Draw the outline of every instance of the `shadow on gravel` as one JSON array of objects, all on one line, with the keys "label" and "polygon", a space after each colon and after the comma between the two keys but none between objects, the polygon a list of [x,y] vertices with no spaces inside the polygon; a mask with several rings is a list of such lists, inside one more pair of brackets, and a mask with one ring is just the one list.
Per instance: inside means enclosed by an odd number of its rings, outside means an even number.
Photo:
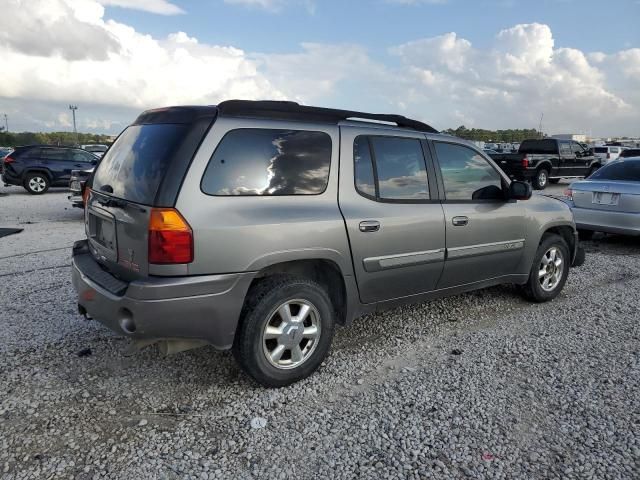
[{"label": "shadow on gravel", "polygon": [[599,254],[599,253],[611,255],[632,255],[640,253],[640,237],[596,233],[591,241],[580,241],[588,254]]}]

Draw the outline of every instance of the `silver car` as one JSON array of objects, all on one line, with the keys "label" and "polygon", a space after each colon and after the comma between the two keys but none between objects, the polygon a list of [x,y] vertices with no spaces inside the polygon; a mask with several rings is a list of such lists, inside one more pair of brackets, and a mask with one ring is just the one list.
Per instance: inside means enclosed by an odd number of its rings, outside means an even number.
[{"label": "silver car", "polygon": [[640,235],[640,157],[633,157],[611,162],[602,167],[587,179],[575,182],[570,185],[568,192],[570,206],[573,212],[576,224],[583,238],[590,238],[595,231],[628,235]]},{"label": "silver car", "polygon": [[440,133],[425,124],[405,117],[301,106],[290,102],[227,101],[213,107],[175,107],[146,111],[118,137],[95,170],[85,212],[86,240],[75,243],[73,255],[73,281],[78,294],[79,311],[130,338],[138,347],[158,342],[162,350],[169,353],[205,345],[231,350],[246,372],[261,384],[273,387],[286,385],[310,375],[327,356],[336,325],[346,325],[364,313],[506,283],[518,284],[527,298],[540,303],[555,298],[564,286],[571,266],[583,262],[573,217],[566,203],[532,194],[527,183],[511,182],[489,157],[469,142]]}]

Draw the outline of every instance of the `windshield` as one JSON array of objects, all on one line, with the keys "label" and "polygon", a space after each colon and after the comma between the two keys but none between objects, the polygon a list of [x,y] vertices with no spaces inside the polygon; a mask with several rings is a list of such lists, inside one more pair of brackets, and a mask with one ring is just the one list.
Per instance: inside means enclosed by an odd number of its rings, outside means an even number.
[{"label": "windshield", "polygon": [[168,168],[171,157],[182,139],[188,125],[169,124],[131,125],[121,134],[113,145],[103,157],[97,169],[93,182],[93,190],[114,191],[111,195],[137,203],[152,205],[161,182]]},{"label": "windshield", "polygon": [[601,168],[588,178],[590,180],[607,180],[630,181],[640,181],[640,161],[629,161],[628,160],[621,162],[611,163]]}]

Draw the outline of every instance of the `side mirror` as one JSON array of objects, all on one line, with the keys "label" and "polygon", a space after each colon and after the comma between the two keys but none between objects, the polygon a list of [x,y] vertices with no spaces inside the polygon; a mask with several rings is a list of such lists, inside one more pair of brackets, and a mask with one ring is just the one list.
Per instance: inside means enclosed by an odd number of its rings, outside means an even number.
[{"label": "side mirror", "polygon": [[532,194],[532,188],[530,184],[525,182],[519,181],[512,181],[509,186],[509,198],[515,200],[527,200],[531,198]]}]

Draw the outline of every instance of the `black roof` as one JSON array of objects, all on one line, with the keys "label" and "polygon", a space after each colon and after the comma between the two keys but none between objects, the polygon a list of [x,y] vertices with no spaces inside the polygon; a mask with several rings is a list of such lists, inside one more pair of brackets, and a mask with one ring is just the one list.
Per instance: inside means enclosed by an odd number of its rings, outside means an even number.
[{"label": "black roof", "polygon": [[244,117],[328,123],[335,124],[341,121],[354,118],[394,123],[400,127],[431,133],[439,133],[436,129],[422,122],[393,114],[375,114],[362,112],[300,105],[296,102],[282,101],[264,101],[231,100],[222,102],[216,106],[179,106],[154,109],[143,112],[133,124],[164,123],[191,123],[200,118],[207,117],[213,118],[218,114],[225,117]]},{"label": "black roof", "polygon": [[264,118],[284,120],[292,120],[327,123],[335,123],[352,118],[389,122],[394,123],[400,127],[409,128],[419,131],[433,133],[439,133],[432,127],[422,122],[393,114],[376,114],[354,111],[300,105],[296,102],[284,101],[261,101],[229,100],[219,104],[218,109],[221,116],[230,117],[241,117]]}]

